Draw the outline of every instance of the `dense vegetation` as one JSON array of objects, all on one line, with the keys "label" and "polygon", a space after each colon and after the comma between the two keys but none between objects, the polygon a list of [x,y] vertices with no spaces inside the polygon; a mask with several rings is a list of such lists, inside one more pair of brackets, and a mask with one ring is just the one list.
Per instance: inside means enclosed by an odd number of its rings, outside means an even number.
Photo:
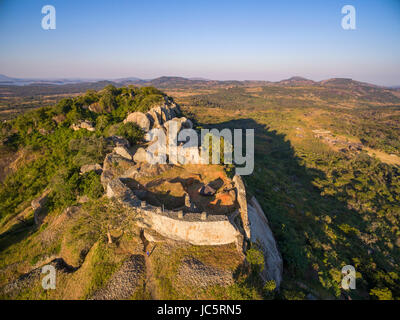
[{"label": "dense vegetation", "polygon": [[[388,159],[398,159],[388,154],[400,154],[399,99],[390,92],[358,85],[345,87],[331,84],[328,88],[311,86],[298,87],[274,86],[255,88],[231,88],[214,93],[193,95],[179,99],[185,109],[198,119],[201,126],[224,128],[255,128],[255,170],[253,174],[245,178],[247,187],[259,200],[270,222],[284,260],[284,277],[280,297],[286,299],[303,299],[309,294],[322,298],[343,298],[350,296],[354,299],[400,299],[400,164],[384,163]],[[358,141],[365,147],[373,148],[355,152],[341,152],[335,146],[317,138],[312,132],[316,130],[329,130],[335,139]],[[357,290],[341,290],[341,267],[352,264],[357,270]],[[374,157],[372,153],[380,151],[381,158]]]}]

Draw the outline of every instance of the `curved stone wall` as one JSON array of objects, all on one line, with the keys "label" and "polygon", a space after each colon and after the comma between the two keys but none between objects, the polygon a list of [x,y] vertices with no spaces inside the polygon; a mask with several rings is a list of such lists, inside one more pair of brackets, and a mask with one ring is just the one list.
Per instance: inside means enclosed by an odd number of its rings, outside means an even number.
[{"label": "curved stone wall", "polygon": [[151,228],[162,235],[171,239],[185,241],[195,245],[222,245],[232,243],[236,243],[239,239],[241,235],[232,222],[226,216],[214,215],[208,215],[203,221],[201,215],[202,214],[186,214],[180,217],[178,216],[183,213],[168,211],[161,211],[156,208],[148,209],[140,208],[141,215],[145,223]]}]

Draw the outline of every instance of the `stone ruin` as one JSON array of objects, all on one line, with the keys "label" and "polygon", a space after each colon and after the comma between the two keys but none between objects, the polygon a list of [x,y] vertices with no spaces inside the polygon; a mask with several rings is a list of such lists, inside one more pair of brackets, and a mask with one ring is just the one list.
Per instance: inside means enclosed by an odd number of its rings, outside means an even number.
[{"label": "stone ruin", "polygon": [[[131,147],[126,139],[116,136],[107,138],[115,145],[113,152],[106,155],[101,170],[101,181],[105,189],[107,197],[115,199],[136,215],[139,224],[146,232],[143,234],[158,234],[166,238],[190,243],[194,245],[221,245],[235,243],[238,250],[245,251],[248,241],[256,243],[264,251],[265,267],[262,275],[265,280],[274,279],[279,288],[282,276],[282,260],[266,217],[256,199],[247,200],[245,185],[241,177],[237,175],[231,180],[226,176],[221,166],[214,165],[168,164],[151,164],[146,161],[147,147]],[[184,128],[192,128],[193,124],[189,119],[183,117],[179,106],[167,100],[164,105],[153,108],[146,113],[136,112],[129,114],[124,122],[135,122],[146,132],[154,128],[161,128],[167,133],[172,120],[179,124],[178,131]],[[181,157],[191,156],[181,152]],[[94,165],[92,170],[99,170],[98,166]]]}]

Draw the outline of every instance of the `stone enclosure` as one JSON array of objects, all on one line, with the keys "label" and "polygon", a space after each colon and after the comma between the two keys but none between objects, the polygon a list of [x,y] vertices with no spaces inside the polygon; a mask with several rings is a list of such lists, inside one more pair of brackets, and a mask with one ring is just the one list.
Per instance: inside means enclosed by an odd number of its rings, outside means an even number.
[{"label": "stone enclosure", "polygon": [[[112,153],[107,154],[100,170],[98,165],[83,167],[82,171],[93,169],[101,174],[101,181],[109,198],[113,198],[137,215],[138,224],[145,230],[151,230],[166,238],[190,243],[194,245],[222,245],[235,243],[239,250],[245,250],[247,241],[255,242],[264,253],[265,259],[265,269],[262,275],[265,280],[274,279],[278,287],[282,276],[282,260],[264,213],[254,196],[248,204],[244,182],[238,174],[232,179],[228,178],[222,166],[216,165],[160,164],[151,164],[146,162],[147,146],[131,147],[128,141],[121,137],[114,136],[109,138],[115,147]],[[193,124],[190,120],[181,116],[180,108],[167,99],[164,105],[153,108],[146,113],[136,112],[128,115],[124,122],[135,122],[146,132],[153,128],[161,128],[167,133],[172,120],[178,123],[178,131],[184,128],[191,128]]]}]

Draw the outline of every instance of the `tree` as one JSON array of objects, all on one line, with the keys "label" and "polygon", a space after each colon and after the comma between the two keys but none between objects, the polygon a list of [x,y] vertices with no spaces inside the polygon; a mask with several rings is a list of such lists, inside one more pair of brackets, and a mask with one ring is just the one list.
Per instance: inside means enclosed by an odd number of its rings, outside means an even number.
[{"label": "tree", "polygon": [[88,204],[85,211],[84,216],[85,220],[95,228],[100,236],[106,239],[109,244],[113,243],[112,233],[117,232],[128,233],[134,229],[134,225],[137,219],[137,212],[133,209],[124,208],[118,201],[104,198]]}]

